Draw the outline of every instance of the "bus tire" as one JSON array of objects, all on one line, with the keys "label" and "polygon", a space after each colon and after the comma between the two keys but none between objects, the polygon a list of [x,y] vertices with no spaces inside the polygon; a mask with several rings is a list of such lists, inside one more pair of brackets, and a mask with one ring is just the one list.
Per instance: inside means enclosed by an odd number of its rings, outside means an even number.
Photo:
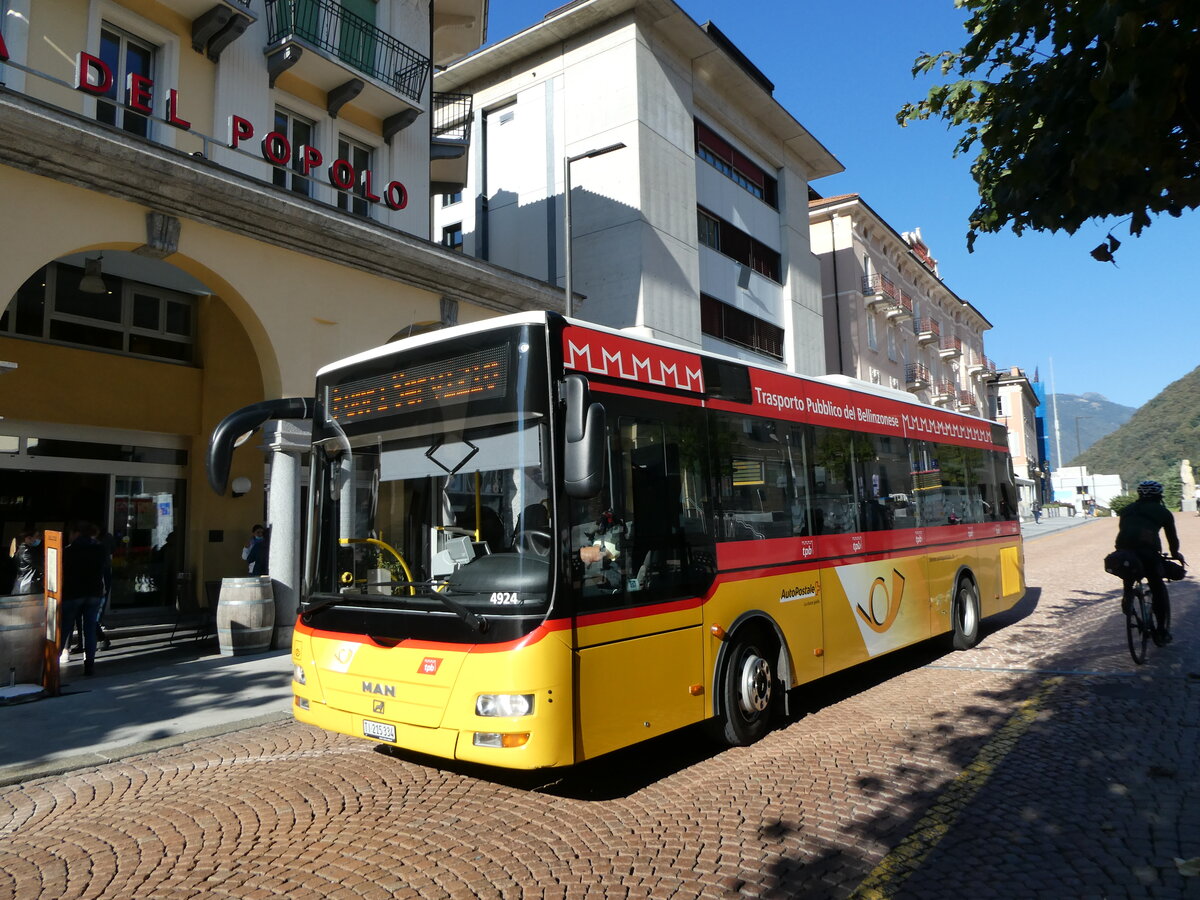
[{"label": "bus tire", "polygon": [[770,729],[778,703],[780,690],[772,662],[772,646],[759,634],[751,634],[737,639],[729,654],[721,680],[722,711],[720,736],[729,746],[747,746],[760,740]]},{"label": "bus tire", "polygon": [[974,583],[970,578],[964,577],[959,579],[956,589],[951,613],[952,617],[952,645],[955,650],[968,650],[978,642],[980,626],[980,605],[978,592]]}]

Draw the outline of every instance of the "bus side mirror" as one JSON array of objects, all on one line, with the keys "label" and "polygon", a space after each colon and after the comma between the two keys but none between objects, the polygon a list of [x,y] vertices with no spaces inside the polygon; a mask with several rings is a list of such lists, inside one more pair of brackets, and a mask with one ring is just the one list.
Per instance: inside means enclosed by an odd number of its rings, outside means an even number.
[{"label": "bus side mirror", "polygon": [[606,416],[603,404],[591,402],[587,381],[582,375],[572,374],[565,378],[566,410],[564,466],[564,488],[569,498],[584,499],[594,497],[599,493],[602,483],[606,428]]}]

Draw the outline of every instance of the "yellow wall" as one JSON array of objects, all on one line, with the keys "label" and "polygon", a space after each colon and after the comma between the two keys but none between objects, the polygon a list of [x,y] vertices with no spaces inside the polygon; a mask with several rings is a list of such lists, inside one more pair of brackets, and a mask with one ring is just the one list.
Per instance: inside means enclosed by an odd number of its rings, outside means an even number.
[{"label": "yellow wall", "polygon": [[[231,477],[249,476],[254,489],[242,498],[216,497],[207,486],[203,456],[212,427],[229,412],[267,397],[312,395],[315,371],[326,363],[375,346],[411,323],[439,319],[439,295],[187,220],[181,222],[180,251],[166,260],[203,282],[213,295],[199,300],[196,367],[168,364],[14,338],[0,338],[0,359],[18,362],[19,369],[4,375],[1,415],[34,422],[58,422],[184,435],[190,439],[188,558],[199,582],[243,573],[240,549],[251,525],[263,520],[263,454],[253,439],[236,452]],[[0,263],[0,297],[11,297],[29,276],[49,261],[78,252],[131,250],[144,243],[148,208],[1,166],[0,191],[9,220],[22,225],[8,230]],[[491,315],[483,309],[463,306],[459,320],[469,322]],[[224,530],[224,542],[209,543],[209,530]]]}]

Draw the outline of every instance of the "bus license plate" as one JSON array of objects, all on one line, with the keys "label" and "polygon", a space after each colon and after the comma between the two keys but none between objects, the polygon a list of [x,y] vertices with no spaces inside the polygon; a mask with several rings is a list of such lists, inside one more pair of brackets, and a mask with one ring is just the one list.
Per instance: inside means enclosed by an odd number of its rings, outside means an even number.
[{"label": "bus license plate", "polygon": [[363,733],[367,737],[383,740],[388,742],[395,743],[396,739],[396,729],[394,725],[380,723],[363,719]]}]

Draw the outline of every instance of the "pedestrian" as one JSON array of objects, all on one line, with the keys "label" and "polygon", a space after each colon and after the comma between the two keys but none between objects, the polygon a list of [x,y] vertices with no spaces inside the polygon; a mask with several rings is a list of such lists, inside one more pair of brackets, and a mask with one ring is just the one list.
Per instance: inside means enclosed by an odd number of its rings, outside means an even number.
[{"label": "pedestrian", "polygon": [[16,577],[12,587],[12,593],[16,595],[42,593],[44,576],[44,550],[42,546],[42,533],[38,531],[24,531],[18,537],[15,555]]},{"label": "pedestrian", "polygon": [[1196,512],[1197,516],[1200,516],[1200,483],[1195,488],[1194,493],[1194,497],[1196,505]]},{"label": "pedestrian", "polygon": [[1040,520],[1042,512],[1042,508],[1040,503],[1034,502],[1032,511],[1035,523],[1036,524],[1040,524]]},{"label": "pedestrian", "polygon": [[93,675],[97,640],[97,626],[107,592],[106,576],[107,556],[104,545],[98,540],[99,529],[90,523],[81,522],[71,531],[71,539],[63,554],[63,580],[62,589],[64,634],[61,647],[69,647],[77,617],[82,617],[83,646],[85,656],[84,675]]},{"label": "pedestrian", "polygon": [[247,562],[249,576],[255,576],[266,574],[267,570],[267,563],[264,525],[256,524],[251,530],[251,535],[242,549],[242,559]]}]

